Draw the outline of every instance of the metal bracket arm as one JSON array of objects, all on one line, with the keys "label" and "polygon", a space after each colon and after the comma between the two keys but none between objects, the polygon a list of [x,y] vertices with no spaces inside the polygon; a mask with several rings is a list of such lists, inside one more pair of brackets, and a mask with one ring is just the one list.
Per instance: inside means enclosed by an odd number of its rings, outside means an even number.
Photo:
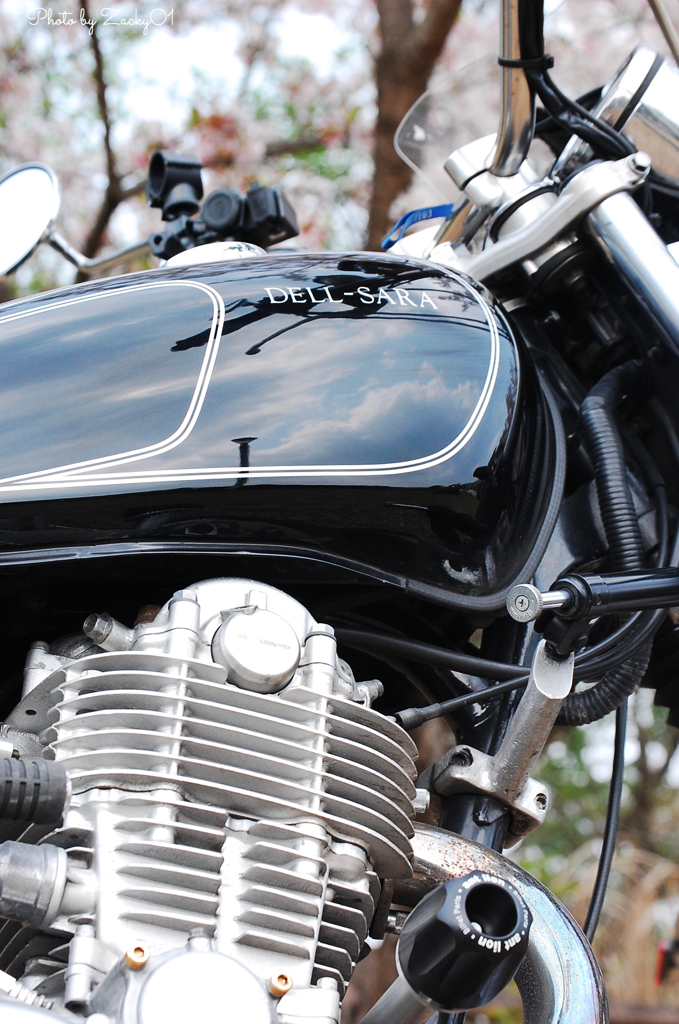
[{"label": "metal bracket arm", "polygon": [[435,767],[432,777],[434,788],[440,795],[449,796],[457,793],[474,792],[493,797],[507,805],[512,813],[510,829],[506,845],[511,846],[521,838],[537,828],[544,822],[550,803],[549,787],[530,777],[520,792],[511,799],[501,796],[497,782],[497,767],[495,757],[466,746],[456,746],[445,757],[450,760],[447,766],[441,766],[438,775]]},{"label": "metal bracket arm", "polygon": [[435,790],[442,795],[464,792],[479,792],[497,799],[512,811],[511,836],[515,841],[536,828],[544,821],[549,805],[549,789],[530,777],[549,736],[562,704],[573,686],[574,654],[562,659],[553,656],[546,642],[542,639],[536,650],[527,687],[498,751],[490,755],[466,746],[453,747],[433,768],[432,779]]},{"label": "metal bracket arm", "polygon": [[459,268],[478,281],[484,282],[504,269],[537,253],[563,234],[603,201],[616,193],[633,190],[644,181],[650,169],[650,158],[639,152],[617,161],[592,164],[582,170],[563,190],[554,205],[536,221],[478,254],[459,260]]}]

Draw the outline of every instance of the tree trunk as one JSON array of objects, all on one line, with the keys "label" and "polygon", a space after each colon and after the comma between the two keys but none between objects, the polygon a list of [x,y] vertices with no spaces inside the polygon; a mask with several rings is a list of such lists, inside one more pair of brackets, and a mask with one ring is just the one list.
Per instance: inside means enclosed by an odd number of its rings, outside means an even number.
[{"label": "tree trunk", "polygon": [[412,0],[378,0],[379,27],[381,50],[375,64],[378,110],[375,132],[373,189],[370,203],[367,248],[379,251],[381,241],[391,227],[390,209],[395,199],[408,188],[412,179],[412,171],[396,154],[393,144],[394,135],[403,117],[426,88],[435,64],[443,49],[449,32],[458,14],[462,0],[431,0],[425,18],[417,25],[414,20]]}]

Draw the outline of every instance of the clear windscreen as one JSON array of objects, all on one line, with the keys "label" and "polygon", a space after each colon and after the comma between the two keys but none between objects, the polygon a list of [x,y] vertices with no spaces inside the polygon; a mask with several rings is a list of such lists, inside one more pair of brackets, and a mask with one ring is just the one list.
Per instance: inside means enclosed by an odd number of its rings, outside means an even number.
[{"label": "clear windscreen", "polygon": [[442,166],[452,151],[467,143],[497,131],[499,112],[499,71],[496,54],[490,53],[437,80],[427,92],[425,92],[404,117],[394,137],[395,151],[432,190],[432,200],[447,201],[455,197],[457,190]]},{"label": "clear windscreen", "polygon": [[[497,62],[497,24],[493,20],[480,22],[487,37],[488,53],[456,68],[453,72],[438,77],[407,113],[398,128],[394,138],[395,151],[429,188],[432,201],[447,202],[457,197],[458,191],[444,169],[444,162],[453,151],[468,143],[498,131],[500,103],[500,69]],[[545,26],[549,24],[563,5],[564,0],[545,0]],[[478,35],[469,42],[477,50]]]}]

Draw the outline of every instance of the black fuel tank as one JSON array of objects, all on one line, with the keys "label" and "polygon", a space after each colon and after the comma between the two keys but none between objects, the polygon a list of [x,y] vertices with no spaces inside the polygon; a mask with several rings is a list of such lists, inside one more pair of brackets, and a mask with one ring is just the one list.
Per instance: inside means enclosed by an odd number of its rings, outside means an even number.
[{"label": "black fuel tank", "polygon": [[506,586],[523,564],[539,530],[550,488],[552,440],[541,393],[507,328],[468,281],[438,267],[374,254],[274,256],[142,273],[76,286],[8,304],[0,312],[0,504],[0,547],[17,549],[90,542],[195,536],[317,552],[322,557],[360,562],[380,572],[457,594],[484,595]]}]

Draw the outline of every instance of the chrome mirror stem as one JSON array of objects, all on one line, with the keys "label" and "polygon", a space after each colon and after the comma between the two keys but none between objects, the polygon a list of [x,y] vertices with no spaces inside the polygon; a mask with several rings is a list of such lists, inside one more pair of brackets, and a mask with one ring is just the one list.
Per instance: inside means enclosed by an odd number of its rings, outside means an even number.
[{"label": "chrome mirror stem", "polygon": [[87,274],[107,270],[118,264],[146,255],[151,251],[148,242],[143,242],[126,248],[108,256],[89,259],[75,249],[61,236],[53,230],[45,241],[82,272]]},{"label": "chrome mirror stem", "polygon": [[649,0],[649,4],[660,29],[676,63],[679,64],[679,36],[676,31],[667,11],[663,0]]}]

